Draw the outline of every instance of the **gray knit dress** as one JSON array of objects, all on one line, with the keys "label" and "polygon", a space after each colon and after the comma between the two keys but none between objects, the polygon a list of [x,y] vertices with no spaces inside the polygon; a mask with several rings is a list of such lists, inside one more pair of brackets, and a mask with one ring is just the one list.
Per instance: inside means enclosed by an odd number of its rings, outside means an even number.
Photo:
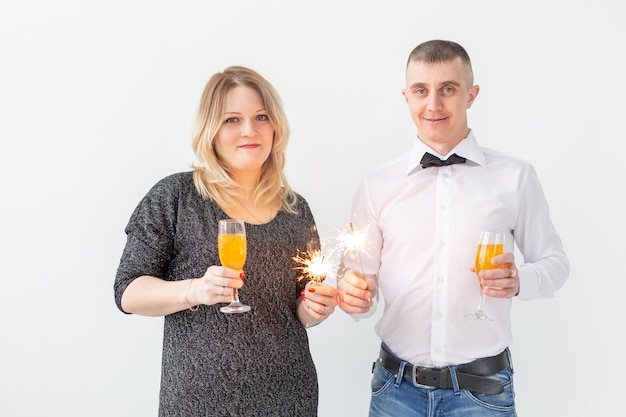
[{"label": "gray knit dress", "polygon": [[[164,325],[159,417],[229,416],[272,417],[317,416],[318,387],[316,370],[310,354],[307,332],[295,317],[296,302],[301,285],[293,258],[300,251],[319,247],[319,238],[312,213],[306,201],[298,195],[297,215],[280,211],[271,222],[261,225],[246,224],[247,240],[246,280],[239,294],[242,302],[252,307],[250,312],[238,314],[223,314],[218,309],[225,304],[201,305],[197,312],[186,310],[164,317]],[[217,249],[217,220],[229,217],[216,204],[202,199],[195,189],[191,171],[168,176],[156,184],[136,207],[126,228],[127,239],[114,284],[115,300],[121,311],[121,297],[128,284],[141,275],[149,275],[172,281],[202,277],[210,265],[220,265]]]}]

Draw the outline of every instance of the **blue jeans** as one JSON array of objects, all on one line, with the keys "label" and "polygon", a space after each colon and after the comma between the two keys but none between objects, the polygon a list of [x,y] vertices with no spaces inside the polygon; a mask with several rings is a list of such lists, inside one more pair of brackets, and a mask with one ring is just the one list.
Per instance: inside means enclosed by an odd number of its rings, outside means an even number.
[{"label": "blue jeans", "polygon": [[[494,395],[482,394],[464,389],[444,388],[416,387],[409,378],[404,378],[401,371],[397,376],[376,361],[371,382],[372,394],[370,404],[369,417],[484,417],[488,416],[509,417],[516,417],[514,398],[513,375],[513,368],[509,367],[489,377],[498,380],[504,387],[504,392]],[[406,362],[402,362],[401,369],[405,366]],[[450,367],[450,371],[454,373],[454,368]]]}]

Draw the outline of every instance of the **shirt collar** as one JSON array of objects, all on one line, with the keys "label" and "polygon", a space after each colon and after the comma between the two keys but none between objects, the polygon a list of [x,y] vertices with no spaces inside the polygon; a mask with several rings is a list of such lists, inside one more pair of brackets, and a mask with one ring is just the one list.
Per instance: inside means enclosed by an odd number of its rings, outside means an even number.
[{"label": "shirt collar", "polygon": [[456,153],[458,155],[481,166],[486,166],[486,162],[484,154],[479,145],[471,129],[470,128],[469,134],[446,155],[441,155],[436,152],[417,138],[414,145],[408,162],[407,171],[407,175],[411,174],[421,167],[420,161],[426,151],[442,159],[446,159],[451,155]]}]

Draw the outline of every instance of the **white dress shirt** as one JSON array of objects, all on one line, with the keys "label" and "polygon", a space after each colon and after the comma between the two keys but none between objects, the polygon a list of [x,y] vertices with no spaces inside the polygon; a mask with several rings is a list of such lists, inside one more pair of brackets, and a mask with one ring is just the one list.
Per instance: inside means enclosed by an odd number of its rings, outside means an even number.
[{"label": "white dress shirt", "polygon": [[[412,150],[368,174],[360,185],[354,199],[351,222],[358,229],[367,231],[367,249],[362,250],[360,263],[351,253],[343,257],[342,266],[361,272],[361,261],[365,273],[378,279],[379,296],[384,298],[384,312],[375,326],[376,333],[395,355],[415,365],[428,366],[455,365],[498,354],[513,342],[510,317],[512,299],[486,297],[484,309],[495,321],[476,320],[465,317],[476,309],[479,297],[479,284],[476,276],[470,269],[474,264],[478,238],[482,230],[503,232],[506,237],[506,252],[514,252],[515,244],[524,259],[515,259],[520,275],[520,299],[551,297],[565,282],[569,273],[569,261],[550,217],[549,208],[535,170],[529,163],[479,146],[472,131],[447,155],[439,155],[418,139]],[[425,151],[444,159],[454,153],[468,159],[466,163],[442,167],[422,168],[420,161]],[[373,315],[378,303],[365,315],[355,315],[356,319]]]}]

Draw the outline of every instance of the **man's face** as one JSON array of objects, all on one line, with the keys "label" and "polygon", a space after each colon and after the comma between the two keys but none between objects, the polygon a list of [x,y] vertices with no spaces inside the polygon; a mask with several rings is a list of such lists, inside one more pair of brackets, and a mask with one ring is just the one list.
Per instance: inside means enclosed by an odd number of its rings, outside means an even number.
[{"label": "man's face", "polygon": [[412,120],[417,127],[419,139],[444,156],[463,139],[467,136],[468,130],[467,113],[478,93],[479,87],[470,85],[470,75],[462,63],[461,58],[455,60],[431,64],[420,62],[412,62],[408,65],[406,75],[406,88],[402,92],[405,100],[408,105]]}]

